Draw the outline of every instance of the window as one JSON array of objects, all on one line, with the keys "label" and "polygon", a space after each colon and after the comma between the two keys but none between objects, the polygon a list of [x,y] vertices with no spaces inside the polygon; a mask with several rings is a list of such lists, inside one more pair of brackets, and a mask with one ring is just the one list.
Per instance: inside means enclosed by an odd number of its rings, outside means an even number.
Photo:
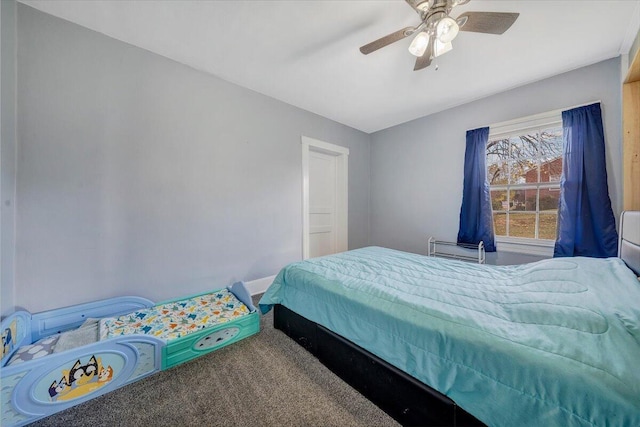
[{"label": "window", "polygon": [[493,216],[494,230],[497,241],[549,245],[556,239],[557,213],[560,191],[560,178],[562,174],[563,131],[560,111],[545,114],[492,126],[487,147],[487,176],[490,187]]}]

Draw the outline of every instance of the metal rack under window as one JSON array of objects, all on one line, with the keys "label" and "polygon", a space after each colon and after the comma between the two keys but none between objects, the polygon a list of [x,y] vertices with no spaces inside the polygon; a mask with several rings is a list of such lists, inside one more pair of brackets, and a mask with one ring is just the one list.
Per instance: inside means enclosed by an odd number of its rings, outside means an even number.
[{"label": "metal rack under window", "polygon": [[485,250],[483,242],[481,241],[477,244],[458,243],[438,240],[431,236],[428,241],[428,256],[474,262],[481,264],[485,264]]}]

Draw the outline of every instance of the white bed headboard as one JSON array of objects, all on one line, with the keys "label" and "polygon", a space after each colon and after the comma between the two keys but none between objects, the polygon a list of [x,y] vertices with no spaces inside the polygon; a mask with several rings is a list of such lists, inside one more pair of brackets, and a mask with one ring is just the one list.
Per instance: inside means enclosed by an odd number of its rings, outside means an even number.
[{"label": "white bed headboard", "polygon": [[640,211],[625,211],[621,213],[619,240],[618,255],[636,275],[640,276]]}]

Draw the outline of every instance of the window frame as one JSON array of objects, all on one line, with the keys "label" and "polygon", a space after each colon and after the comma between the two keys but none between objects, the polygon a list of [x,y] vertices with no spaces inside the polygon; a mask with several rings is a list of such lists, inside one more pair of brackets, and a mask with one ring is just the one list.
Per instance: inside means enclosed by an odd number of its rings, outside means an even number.
[{"label": "window frame", "polygon": [[[529,132],[556,127],[562,128],[562,108],[538,114],[515,119],[490,125],[490,129],[488,141],[499,139],[504,139],[515,136],[520,136]],[[495,235],[495,242],[498,250],[544,256],[552,256],[555,240],[548,239],[501,236]],[[540,209],[540,189],[547,189],[558,190],[560,183],[540,183],[541,163],[538,161],[538,179],[537,183],[504,184],[489,186],[490,191],[506,191],[508,197],[510,191],[532,189],[536,189],[536,212],[535,235],[538,235]],[[492,221],[495,233],[495,224],[493,220],[494,211],[492,205]],[[507,210],[497,212],[507,214]],[[507,220],[507,231],[509,225]]]}]

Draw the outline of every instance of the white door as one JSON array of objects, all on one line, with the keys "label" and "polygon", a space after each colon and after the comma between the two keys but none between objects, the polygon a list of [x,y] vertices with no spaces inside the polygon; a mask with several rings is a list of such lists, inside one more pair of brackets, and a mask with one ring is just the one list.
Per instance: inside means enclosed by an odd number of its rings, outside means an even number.
[{"label": "white door", "polygon": [[344,147],[302,136],[303,182],[303,259],[321,256],[348,250],[348,232],[347,228],[348,218],[348,158],[349,150]]},{"label": "white door", "polygon": [[337,157],[333,155],[311,151],[309,155],[309,257],[315,257],[337,253],[336,230],[336,161]]}]

